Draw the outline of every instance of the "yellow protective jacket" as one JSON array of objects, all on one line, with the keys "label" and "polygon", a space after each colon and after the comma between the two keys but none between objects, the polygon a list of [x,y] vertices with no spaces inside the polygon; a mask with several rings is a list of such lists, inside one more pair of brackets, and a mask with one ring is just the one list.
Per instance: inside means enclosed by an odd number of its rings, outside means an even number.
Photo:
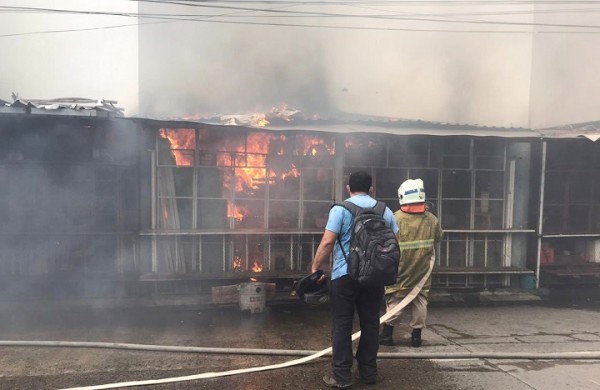
[{"label": "yellow protective jacket", "polygon": [[[386,295],[398,291],[405,291],[408,293],[425,276],[429,269],[431,259],[435,257],[435,249],[443,234],[438,218],[428,211],[416,214],[406,213],[400,210],[394,214],[399,230],[398,236],[401,256],[396,285],[386,286]],[[427,297],[431,286],[431,274],[420,293]]]}]

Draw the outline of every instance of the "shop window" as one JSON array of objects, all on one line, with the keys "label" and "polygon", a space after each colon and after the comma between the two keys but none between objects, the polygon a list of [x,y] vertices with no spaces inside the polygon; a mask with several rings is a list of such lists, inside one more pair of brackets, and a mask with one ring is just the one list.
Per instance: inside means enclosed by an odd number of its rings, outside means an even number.
[{"label": "shop window", "polygon": [[334,136],[318,134],[300,134],[295,137],[295,143],[293,149],[294,162],[296,162],[302,167],[327,167],[333,165],[336,148]]},{"label": "shop window", "polygon": [[443,153],[442,160],[443,167],[447,169],[451,168],[464,169],[468,169],[470,166],[470,140],[465,138],[455,137],[448,137],[439,142]]},{"label": "shop window", "polygon": [[379,199],[386,199],[397,200],[398,196],[398,189],[402,182],[406,180],[407,174],[407,169],[385,168],[380,168],[375,170],[375,177],[374,184],[375,196]]},{"label": "shop window", "polygon": [[201,243],[202,265],[202,271],[208,273],[223,272],[226,268],[224,265],[224,259],[233,258],[229,256],[228,245],[224,245],[224,237],[217,235],[207,235],[202,237]]},{"label": "shop window", "polygon": [[442,175],[442,194],[443,198],[465,198],[469,199],[471,196],[471,172],[464,170],[445,170]]},{"label": "shop window", "polygon": [[577,233],[581,233],[589,231],[590,225],[590,206],[586,205],[572,205],[568,207],[566,218],[567,231]]},{"label": "shop window", "polygon": [[356,166],[371,167],[375,166],[384,167],[387,165],[387,147],[386,139],[384,136],[372,134],[351,134],[346,136],[345,145],[345,158],[347,166]]},{"label": "shop window", "polygon": [[430,147],[428,138],[412,137],[392,137],[389,142],[389,166],[406,167],[429,167]]},{"label": "shop window", "polygon": [[543,231],[546,233],[557,233],[563,230],[564,211],[564,206],[554,206],[546,205],[544,209],[543,222]]},{"label": "shop window", "polygon": [[566,191],[565,181],[568,175],[566,172],[562,171],[550,171],[546,173],[545,180],[546,182],[544,196],[545,204],[560,204],[565,202],[567,198]]},{"label": "shop window", "polygon": [[276,229],[297,229],[299,224],[299,203],[292,201],[271,201],[269,204],[269,228]]},{"label": "shop window", "polygon": [[568,192],[569,203],[591,203],[592,199],[591,199],[593,183],[593,175],[590,174],[590,172],[575,172],[570,174],[568,184],[565,186]]},{"label": "shop window", "polygon": [[305,200],[319,200],[331,202],[333,199],[333,187],[334,183],[333,170],[326,168],[320,168],[316,169],[302,169],[303,183],[303,196]]},{"label": "shop window", "polygon": [[470,227],[471,209],[469,200],[442,200],[442,218],[441,218],[443,227],[449,229],[469,229]]},{"label": "shop window", "polygon": [[270,270],[277,271],[287,271],[292,270],[293,266],[292,262],[294,255],[294,250],[291,251],[292,244],[290,236],[281,236],[277,235],[271,237],[270,259]]},{"label": "shop window", "polygon": [[242,212],[236,213],[233,207],[228,211],[228,201],[224,199],[199,199],[197,203],[197,224],[199,229],[221,229],[229,227],[229,220],[233,218],[243,218]]},{"label": "shop window", "polygon": [[480,169],[489,169],[504,170],[504,157],[506,146],[506,142],[502,140],[498,140],[493,138],[491,139],[474,139],[475,168]]},{"label": "shop window", "polygon": [[265,228],[264,211],[264,201],[260,200],[242,200],[240,199],[235,202],[236,213],[235,222],[235,226],[241,228]]},{"label": "shop window", "polygon": [[224,194],[224,190],[228,193],[227,189],[224,189],[224,172],[221,168],[213,167],[197,168],[197,191],[198,197],[205,198],[221,198]]},{"label": "shop window", "polygon": [[331,206],[331,202],[305,202],[303,210],[303,229],[317,229],[321,230],[325,228]]},{"label": "shop window", "polygon": [[504,171],[476,171],[475,176],[475,194],[476,198],[503,199],[504,197]]}]

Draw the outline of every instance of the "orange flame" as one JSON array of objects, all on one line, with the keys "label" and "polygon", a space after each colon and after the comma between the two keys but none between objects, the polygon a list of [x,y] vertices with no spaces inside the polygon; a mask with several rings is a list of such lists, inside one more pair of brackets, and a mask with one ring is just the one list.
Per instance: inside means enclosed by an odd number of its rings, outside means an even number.
[{"label": "orange flame", "polygon": [[263,271],[263,265],[258,263],[255,261],[254,261],[251,268],[252,272],[254,272],[258,273]]},{"label": "orange flame", "polygon": [[189,166],[193,165],[193,154],[185,153],[185,150],[195,150],[195,129],[186,128],[180,129],[175,129],[161,128],[159,131],[161,138],[168,140],[170,144],[171,153],[175,159],[176,165],[181,166]]},{"label": "orange flame", "polygon": [[253,121],[252,125],[256,127],[263,127],[267,126],[270,122],[266,119],[266,115],[264,114],[257,114],[255,118],[253,118]]},{"label": "orange flame", "polygon": [[303,144],[302,147],[302,151],[304,156],[312,156],[335,155],[335,144],[333,139],[326,140],[324,137],[312,136],[303,136],[301,139]]},{"label": "orange flame", "polygon": [[[300,177],[300,170],[291,162],[285,163],[286,159],[278,157],[288,154],[299,154],[305,156],[333,155],[335,152],[334,137],[296,136],[295,146],[291,144],[287,135],[264,132],[250,132],[243,136],[226,137],[201,129],[177,128],[179,129],[162,128],[159,132],[161,138],[168,140],[172,154],[177,165],[190,166],[194,164],[193,156],[197,146],[202,153],[209,152],[207,161],[223,169],[223,176],[222,187],[223,197],[227,199],[231,197],[231,192],[251,194],[269,184],[273,184],[277,181]],[[251,212],[248,208],[237,206],[233,202],[229,202],[227,210],[227,216],[238,221],[242,220]],[[288,111],[295,115],[295,111]]]},{"label": "orange flame", "polygon": [[243,261],[241,257],[237,256],[235,256],[233,261],[233,265],[232,267],[234,272],[237,272],[242,271]]},{"label": "orange flame", "polygon": [[257,279],[255,278],[250,278],[250,281],[253,282],[257,282]]},{"label": "orange flame", "polygon": [[227,215],[229,218],[233,218],[238,221],[242,221],[245,216],[248,215],[248,209],[245,207],[236,205],[231,202],[228,202],[228,206]]},{"label": "orange flame", "polygon": [[346,138],[345,144],[346,148],[350,149],[365,148],[371,148],[376,147],[379,145],[377,143],[370,139],[368,140],[361,138],[357,136],[348,135]]}]

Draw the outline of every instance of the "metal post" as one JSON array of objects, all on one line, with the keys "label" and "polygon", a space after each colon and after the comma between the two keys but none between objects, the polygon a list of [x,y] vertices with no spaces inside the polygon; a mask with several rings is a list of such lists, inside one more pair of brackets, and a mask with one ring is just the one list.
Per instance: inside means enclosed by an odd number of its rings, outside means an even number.
[{"label": "metal post", "polygon": [[271,256],[272,242],[271,237],[272,237],[269,233],[267,236],[267,243],[268,241],[267,250],[267,258],[266,265],[263,266],[264,270],[271,270]]},{"label": "metal post", "polygon": [[[507,196],[505,208],[505,229],[513,229],[514,205],[515,177],[515,173],[516,165],[515,160],[511,160],[508,168],[508,183]],[[512,239],[513,237],[511,233],[505,234],[504,257],[503,266],[512,266]],[[504,286],[508,286],[510,283],[510,275],[504,275]]]},{"label": "metal post", "polygon": [[198,235],[198,272],[202,272],[203,270],[202,252],[203,242],[203,237],[202,235]]},{"label": "metal post", "polygon": [[[156,194],[157,190],[156,181],[156,151],[150,151],[151,163],[151,227],[154,231],[157,227],[157,219],[156,215],[157,211],[157,203]],[[151,265],[151,272],[156,273],[157,271],[157,239],[155,235],[152,236]]]},{"label": "metal post", "polygon": [[293,270],[294,268],[294,249],[293,251],[294,245],[294,235],[290,235],[290,260],[289,267],[290,265],[290,270]]},{"label": "metal post", "polygon": [[222,253],[223,251],[222,258],[222,271],[225,272],[226,272],[226,243],[225,236],[223,233],[222,238]]},{"label": "metal post", "polygon": [[244,271],[248,271],[249,263],[249,237],[247,233],[245,236],[245,256],[244,254],[245,262],[244,260],[245,266],[243,270]]},{"label": "metal post", "polygon": [[[486,232],[484,235],[484,268],[487,268],[488,264],[488,235]],[[483,275],[484,281],[484,288],[487,288],[487,275],[485,274]]]},{"label": "metal post", "polygon": [[538,240],[536,262],[536,288],[539,288],[540,269],[541,251],[542,240],[543,218],[544,195],[545,179],[546,163],[547,145],[547,141],[544,140],[542,143],[542,157],[541,166],[540,189],[540,203],[539,207],[538,230]]}]

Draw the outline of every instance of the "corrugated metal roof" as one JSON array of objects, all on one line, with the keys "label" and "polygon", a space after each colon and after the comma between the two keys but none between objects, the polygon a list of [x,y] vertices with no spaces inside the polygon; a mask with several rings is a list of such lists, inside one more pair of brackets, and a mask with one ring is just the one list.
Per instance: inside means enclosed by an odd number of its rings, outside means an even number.
[{"label": "corrugated metal roof", "polygon": [[594,142],[600,139],[600,121],[596,121],[592,122],[589,122],[559,126],[543,129],[539,131],[547,138],[586,138]]},{"label": "corrugated metal roof", "polygon": [[124,109],[116,106],[116,101],[102,99],[98,100],[83,98],[63,98],[46,100],[40,99],[27,99],[17,98],[11,103],[4,101],[0,101],[0,113],[36,115],[36,114],[49,115],[95,116],[99,113],[111,116],[123,116]]},{"label": "corrugated metal roof", "polygon": [[567,139],[586,138],[594,142],[600,138],[600,121],[577,125],[573,125],[544,129],[533,129],[518,127],[501,127],[425,121],[419,120],[395,119],[361,116],[361,119],[321,118],[314,119],[302,117],[298,115],[288,120],[279,118],[263,117],[269,123],[263,126],[252,126],[259,121],[259,114],[247,114],[245,115],[228,115],[197,119],[169,119],[135,118],[131,119],[154,123],[154,125],[164,127],[191,127],[198,126],[221,127],[225,128],[232,127],[278,131],[313,131],[335,133],[373,133],[403,135],[460,136],[545,139],[546,138]]},{"label": "corrugated metal roof", "polygon": [[312,131],[332,133],[373,133],[403,135],[463,136],[518,138],[541,138],[540,133],[534,130],[523,128],[513,128],[491,127],[463,124],[456,124],[432,122],[416,120],[392,119],[368,119],[354,120],[332,119],[294,119],[289,121],[280,119],[276,120],[270,119],[268,125],[262,126],[241,125],[239,121],[223,123],[213,118],[207,118],[200,120],[185,120],[141,118],[130,118],[162,127],[192,127],[201,126],[229,128],[234,127],[257,130],[286,131]]}]

